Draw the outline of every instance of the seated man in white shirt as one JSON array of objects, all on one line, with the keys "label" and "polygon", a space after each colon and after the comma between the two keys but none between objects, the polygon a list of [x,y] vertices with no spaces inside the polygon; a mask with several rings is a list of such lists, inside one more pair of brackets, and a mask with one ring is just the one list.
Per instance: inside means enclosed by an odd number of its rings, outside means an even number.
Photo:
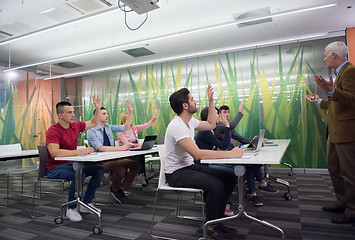
[{"label": "seated man in white shirt", "polygon": [[[200,121],[192,117],[196,111],[196,102],[187,88],[183,88],[175,92],[169,97],[170,105],[173,110],[177,115],[169,124],[166,130],[165,140],[166,154],[165,172],[169,185],[175,187],[187,187],[204,189],[205,193],[206,221],[217,219],[223,217],[226,204],[236,184],[236,175],[216,169],[210,168],[206,166],[198,166],[194,164],[194,159],[198,160],[203,159],[234,158],[241,157],[243,153],[241,148],[235,148],[229,151],[218,151],[199,149],[194,140],[194,131],[207,131],[215,128],[217,117],[214,104],[213,91],[212,86],[208,85],[207,92],[209,107],[209,113],[207,121]],[[236,234],[236,230],[232,228],[227,227],[221,224],[207,226],[207,234],[210,239],[220,240],[221,239],[226,240]]]}]

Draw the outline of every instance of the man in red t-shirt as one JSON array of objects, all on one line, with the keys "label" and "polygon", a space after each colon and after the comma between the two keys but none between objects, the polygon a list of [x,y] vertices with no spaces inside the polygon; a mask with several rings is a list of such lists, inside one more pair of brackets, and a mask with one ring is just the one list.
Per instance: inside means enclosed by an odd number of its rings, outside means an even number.
[{"label": "man in red t-shirt", "polygon": [[[74,121],[74,107],[68,102],[59,102],[56,106],[56,110],[58,117],[58,122],[50,127],[47,131],[46,136],[46,141],[48,153],[48,156],[46,164],[48,178],[60,178],[70,180],[71,182],[68,193],[68,202],[75,200],[75,172],[73,169],[73,162],[53,160],[56,157],[63,157],[89,154],[95,151],[93,148],[89,147],[82,149],[77,149],[78,134],[97,125],[99,121],[100,105],[100,98],[93,96],[92,98],[95,104],[96,112],[92,118],[92,119],[86,122]],[[100,212],[102,211],[95,207],[92,202],[96,189],[100,184],[104,171],[102,167],[95,163],[91,163],[89,164],[85,164],[83,170],[82,168],[83,178],[91,175],[83,201],[85,203]],[[82,217],[76,207],[76,203],[69,205],[66,214],[69,219],[76,222],[82,221]],[[80,212],[85,213],[90,213],[92,212],[82,206],[80,206]]]}]

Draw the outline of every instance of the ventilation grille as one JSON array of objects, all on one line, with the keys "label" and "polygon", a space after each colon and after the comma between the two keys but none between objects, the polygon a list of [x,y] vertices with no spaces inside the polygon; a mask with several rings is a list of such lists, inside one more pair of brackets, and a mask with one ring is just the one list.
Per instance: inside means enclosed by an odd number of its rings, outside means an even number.
[{"label": "ventilation grille", "polygon": [[141,57],[149,55],[151,55],[155,54],[155,53],[148,49],[143,47],[139,48],[132,49],[124,50],[123,51],[123,52],[135,58]]},{"label": "ventilation grille", "polygon": [[66,4],[78,11],[84,14],[91,13],[102,10],[107,9],[107,8],[112,6],[113,5],[112,2],[114,0],[70,0],[66,2]]},{"label": "ventilation grille", "polygon": [[[232,15],[235,21],[240,21],[245,19],[252,18],[262,17],[270,14],[270,8],[268,7],[263,8],[257,9],[242,13],[234,14]],[[237,25],[239,28],[251,26],[265,23],[272,22],[272,18],[270,17],[271,18],[266,18],[259,20],[253,20],[242,23],[237,24]]]},{"label": "ventilation grille", "polygon": [[15,21],[11,21],[11,22],[1,25],[0,26],[1,31],[4,33],[12,35],[15,35],[27,33],[33,31],[34,31],[34,29],[27,25],[20,22]]},{"label": "ventilation grille", "polygon": [[64,62],[61,62],[54,65],[56,65],[64,68],[71,69],[80,67],[84,66],[73,62],[67,61]]},{"label": "ventilation grille", "polygon": [[2,40],[13,36],[13,34],[0,30],[0,40]]}]

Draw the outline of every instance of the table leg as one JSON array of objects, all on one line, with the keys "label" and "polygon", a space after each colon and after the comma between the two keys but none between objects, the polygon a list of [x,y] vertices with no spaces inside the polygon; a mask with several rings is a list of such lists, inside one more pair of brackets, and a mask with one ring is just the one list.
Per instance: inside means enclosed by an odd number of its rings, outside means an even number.
[{"label": "table leg", "polygon": [[[93,229],[94,233],[99,234],[102,232],[102,218],[101,213],[94,209],[90,206],[82,201],[83,197],[83,193],[82,174],[82,170],[84,166],[84,162],[73,162],[73,168],[75,172],[75,195],[76,199],[72,201],[65,203],[61,205],[61,216],[62,220],[64,217],[64,209],[68,206],[74,203],[78,203],[78,207],[83,206],[93,213],[98,216],[99,224]],[[57,222],[60,223],[62,222]]]},{"label": "table leg", "polygon": [[209,225],[213,225],[219,223],[233,219],[236,219],[241,217],[244,216],[248,218],[253,221],[277,231],[280,232],[282,240],[285,240],[285,235],[282,229],[274,225],[267,222],[254,217],[247,214],[244,208],[244,181],[243,177],[246,171],[245,166],[239,165],[235,165],[234,170],[235,175],[238,177],[238,214],[231,216],[219,219],[211,220],[207,222],[204,224],[203,235],[203,239],[208,239],[207,236],[207,228]]},{"label": "table leg", "polygon": [[[283,195],[283,199],[284,198],[289,201],[293,199],[292,198],[290,186],[289,182],[283,179],[278,178],[273,176],[268,173],[268,166],[266,165],[264,165],[264,177],[269,180],[282,185],[287,187],[287,193],[286,191]],[[292,173],[292,170],[291,171]]]}]

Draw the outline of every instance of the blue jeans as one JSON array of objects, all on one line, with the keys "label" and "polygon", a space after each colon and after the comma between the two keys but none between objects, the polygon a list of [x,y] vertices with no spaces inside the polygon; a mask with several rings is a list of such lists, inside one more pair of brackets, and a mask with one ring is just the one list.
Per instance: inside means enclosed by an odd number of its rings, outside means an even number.
[{"label": "blue jeans", "polygon": [[[95,163],[88,163],[90,164],[85,164],[82,170],[82,178],[83,176],[82,182],[88,176],[92,176],[88,184],[86,192],[83,201],[85,203],[91,203],[94,197],[97,187],[99,187],[104,173],[104,169],[100,166]],[[55,167],[48,171],[47,176],[48,178],[52,178],[54,179],[59,178],[69,180],[71,181],[68,192],[68,202],[75,200],[75,172],[73,169],[73,162],[68,162],[70,163],[63,164]],[[75,203],[68,206],[68,208],[76,208],[76,203]]]},{"label": "blue jeans", "polygon": [[233,165],[221,164],[216,164],[212,163],[214,164],[209,164],[208,167],[221,170],[229,173],[234,174],[234,167]]},{"label": "blue jeans", "polygon": [[263,180],[264,179],[263,175],[261,171],[261,165],[246,165],[246,178],[248,190],[249,194],[250,193],[256,192],[255,181],[255,179],[259,182]]}]

